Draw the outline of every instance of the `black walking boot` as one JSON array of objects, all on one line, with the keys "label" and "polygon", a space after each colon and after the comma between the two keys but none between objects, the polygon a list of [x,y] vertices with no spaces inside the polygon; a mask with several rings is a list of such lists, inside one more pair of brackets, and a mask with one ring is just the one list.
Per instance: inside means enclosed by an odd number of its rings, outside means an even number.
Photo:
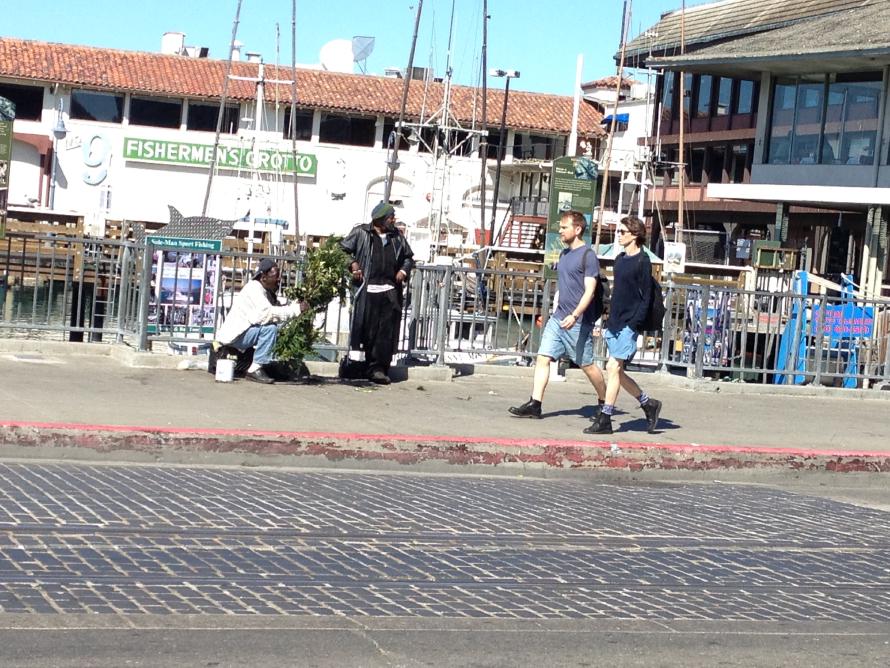
[{"label": "black walking boot", "polygon": [[510,407],[508,410],[513,416],[526,418],[539,419],[541,418],[541,402],[531,399],[519,406]]},{"label": "black walking boot", "polygon": [[648,433],[655,433],[657,426],[659,416],[663,403],[656,399],[650,398],[647,402],[641,406],[647,420],[647,429]]},{"label": "black walking boot", "polygon": [[612,434],[613,430],[611,420],[611,416],[602,412],[600,412],[597,416],[593,424],[583,430],[584,433],[589,434]]}]

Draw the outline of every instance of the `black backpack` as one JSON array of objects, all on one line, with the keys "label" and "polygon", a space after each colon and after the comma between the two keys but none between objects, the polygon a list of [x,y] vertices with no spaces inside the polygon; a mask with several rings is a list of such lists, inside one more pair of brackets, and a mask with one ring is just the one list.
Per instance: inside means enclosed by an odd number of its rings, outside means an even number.
[{"label": "black backpack", "polygon": [[[597,277],[597,282],[594,294],[595,314],[594,320],[598,319],[606,312],[611,296],[611,290],[609,280],[605,273],[601,269]],[[581,267],[582,275],[586,275],[586,268],[588,255],[594,252],[592,248],[588,246],[582,258],[582,262]]]},{"label": "black backpack", "polygon": [[663,330],[663,324],[666,311],[662,289],[660,283],[655,278],[650,275],[651,289],[651,298],[647,309],[646,316],[641,326],[641,331],[650,332],[657,332]]}]

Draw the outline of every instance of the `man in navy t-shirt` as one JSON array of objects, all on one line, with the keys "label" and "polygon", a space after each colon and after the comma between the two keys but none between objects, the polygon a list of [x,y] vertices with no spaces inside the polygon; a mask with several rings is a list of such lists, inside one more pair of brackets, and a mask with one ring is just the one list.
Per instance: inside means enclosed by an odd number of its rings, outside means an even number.
[{"label": "man in navy t-shirt", "polygon": [[604,403],[606,387],[602,371],[594,362],[592,331],[594,324],[602,312],[602,303],[595,296],[600,264],[595,253],[582,239],[586,224],[584,215],[576,211],[568,211],[561,215],[559,229],[561,239],[567,247],[561,255],[557,266],[558,282],[557,302],[552,316],[548,320],[544,330],[536,361],[532,395],[526,403],[509,408],[509,412],[516,417],[540,418],[543,395],[549,380],[551,362],[565,357],[572,359],[585,373],[597,392],[600,404]]}]

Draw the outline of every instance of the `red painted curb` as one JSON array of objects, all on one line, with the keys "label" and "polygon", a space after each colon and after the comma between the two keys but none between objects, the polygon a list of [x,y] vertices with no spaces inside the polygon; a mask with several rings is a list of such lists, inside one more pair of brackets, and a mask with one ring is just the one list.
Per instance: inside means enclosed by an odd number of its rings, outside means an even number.
[{"label": "red painted curb", "polygon": [[240,452],[261,455],[312,455],[334,460],[387,460],[407,464],[436,460],[457,464],[538,464],[556,468],[663,469],[699,470],[778,467],[805,470],[890,472],[890,452],[822,450],[757,446],[703,445],[692,443],[614,443],[610,441],[580,441],[553,439],[524,439],[398,434],[369,434],[341,432],[306,432],[253,429],[194,428],[0,420],[0,440],[18,444],[86,448],[99,451],[125,450],[154,451],[161,447],[202,452]]}]

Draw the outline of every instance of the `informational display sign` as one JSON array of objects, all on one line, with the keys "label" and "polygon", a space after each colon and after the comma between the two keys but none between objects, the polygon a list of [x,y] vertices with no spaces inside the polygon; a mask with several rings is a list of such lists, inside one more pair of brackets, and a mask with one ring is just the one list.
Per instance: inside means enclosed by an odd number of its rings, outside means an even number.
[{"label": "informational display sign", "polygon": [[663,273],[681,274],[685,272],[686,250],[686,244],[681,242],[665,242],[664,247],[664,260],[662,269]]},{"label": "informational display sign", "polygon": [[217,240],[199,239],[176,237],[161,235],[152,235],[148,237],[148,241],[156,247],[173,250],[200,252],[220,252],[222,243],[221,240]]},{"label": "informational display sign", "polygon": [[[220,169],[229,169],[242,171],[253,170],[261,172],[288,174],[295,172],[298,176],[312,177],[317,175],[317,157],[312,154],[297,154],[295,167],[293,154],[289,151],[281,151],[270,149],[261,149],[255,153],[251,147],[221,144],[217,150],[218,155],[217,164]],[[132,137],[124,137],[123,156],[125,160],[170,164],[195,167],[205,169],[213,163],[213,145]]]},{"label": "informational display sign", "polygon": [[[682,346],[681,360],[685,363],[695,363],[698,347],[704,346],[704,366],[728,366],[732,338],[731,317],[733,306],[731,293],[723,291],[710,291],[708,304],[702,304],[701,293],[688,299],[686,306],[685,327],[682,339],[676,342]],[[702,330],[702,309],[706,309],[704,332]]]},{"label": "informational display sign", "polygon": [[15,116],[15,106],[8,98],[0,97],[0,239],[5,236],[7,216],[9,177],[11,162],[13,134],[13,123]]},{"label": "informational display sign", "polygon": [[148,315],[148,332],[154,334],[162,332],[180,335],[199,335],[213,332],[217,299],[217,273],[219,269],[219,256],[205,253],[192,253],[185,250],[155,250],[154,257]]},{"label": "informational display sign", "polygon": [[822,334],[828,338],[833,346],[845,340],[868,338],[872,338],[875,317],[873,307],[860,307],[853,303],[838,305],[829,305],[825,307],[824,314],[820,314],[821,304],[814,304],[811,319],[812,335],[817,335],[821,319]]},{"label": "informational display sign", "polygon": [[564,247],[559,235],[559,220],[562,213],[569,210],[574,210],[583,213],[588,223],[584,238],[587,243],[591,243],[592,235],[591,223],[594,205],[599,191],[599,177],[597,165],[588,157],[571,157],[567,156],[553,161],[551,172],[549,200],[550,204],[545,245],[544,272],[545,277],[554,276],[554,270],[560,254]]}]

